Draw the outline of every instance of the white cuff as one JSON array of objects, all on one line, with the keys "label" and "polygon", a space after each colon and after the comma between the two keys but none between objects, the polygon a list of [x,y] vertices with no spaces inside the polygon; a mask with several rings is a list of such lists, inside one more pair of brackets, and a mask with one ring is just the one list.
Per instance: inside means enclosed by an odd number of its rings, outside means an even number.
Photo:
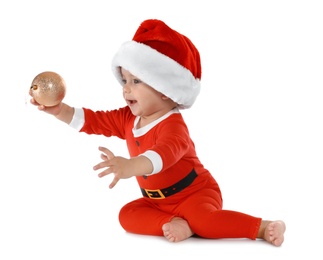
[{"label": "white cuff", "polygon": [[162,170],[163,164],[162,159],[159,154],[154,151],[150,150],[149,150],[140,155],[147,157],[150,161],[151,161],[153,166],[153,170],[151,174],[155,174],[160,172]]},{"label": "white cuff", "polygon": [[79,131],[80,131],[83,126],[85,121],[84,116],[84,110],[81,108],[74,108],[74,114],[72,119],[69,125],[70,126],[75,129]]}]

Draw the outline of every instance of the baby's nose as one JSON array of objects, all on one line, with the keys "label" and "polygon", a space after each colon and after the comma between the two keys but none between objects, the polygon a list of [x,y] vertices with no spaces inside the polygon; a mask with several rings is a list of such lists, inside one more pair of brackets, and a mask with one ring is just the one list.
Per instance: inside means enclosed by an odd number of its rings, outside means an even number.
[{"label": "baby's nose", "polygon": [[130,93],[131,91],[131,89],[128,84],[124,84],[123,87],[123,92],[126,93]]}]

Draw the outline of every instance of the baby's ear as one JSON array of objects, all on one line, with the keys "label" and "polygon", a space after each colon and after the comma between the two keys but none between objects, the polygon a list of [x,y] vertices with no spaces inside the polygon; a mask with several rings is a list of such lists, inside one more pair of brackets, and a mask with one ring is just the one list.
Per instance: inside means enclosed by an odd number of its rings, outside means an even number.
[{"label": "baby's ear", "polygon": [[170,98],[164,95],[161,96],[162,100],[163,100],[175,107],[179,106],[178,105],[177,103]]}]

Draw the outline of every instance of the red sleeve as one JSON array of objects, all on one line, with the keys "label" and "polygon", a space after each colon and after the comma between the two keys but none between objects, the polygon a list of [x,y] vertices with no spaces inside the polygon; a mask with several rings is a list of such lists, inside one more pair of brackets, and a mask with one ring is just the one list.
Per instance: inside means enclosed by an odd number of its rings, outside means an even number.
[{"label": "red sleeve", "polygon": [[196,157],[195,147],[189,135],[189,132],[187,127],[183,120],[181,115],[173,115],[160,123],[160,128],[156,136],[156,140],[155,145],[150,149],[156,152],[161,156],[163,163],[163,170],[165,170],[177,163],[184,158],[192,158]]},{"label": "red sleeve", "polygon": [[83,108],[85,118],[85,122],[83,126],[80,131],[89,134],[103,135],[108,137],[112,136],[116,136],[122,139],[125,139],[126,132],[129,127],[132,128],[133,126],[134,117],[128,107],[124,107],[119,109],[108,111],[93,111],[89,109]]}]

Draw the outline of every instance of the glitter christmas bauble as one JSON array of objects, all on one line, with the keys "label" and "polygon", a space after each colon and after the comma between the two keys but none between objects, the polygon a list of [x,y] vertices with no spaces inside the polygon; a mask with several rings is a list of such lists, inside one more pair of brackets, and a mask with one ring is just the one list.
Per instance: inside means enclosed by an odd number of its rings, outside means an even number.
[{"label": "glitter christmas bauble", "polygon": [[37,75],[33,80],[30,88],[29,93],[35,100],[39,104],[49,107],[54,106],[58,104],[62,101],[65,96],[66,92],[66,85],[64,79],[58,74],[54,72],[49,71],[45,71]]}]

